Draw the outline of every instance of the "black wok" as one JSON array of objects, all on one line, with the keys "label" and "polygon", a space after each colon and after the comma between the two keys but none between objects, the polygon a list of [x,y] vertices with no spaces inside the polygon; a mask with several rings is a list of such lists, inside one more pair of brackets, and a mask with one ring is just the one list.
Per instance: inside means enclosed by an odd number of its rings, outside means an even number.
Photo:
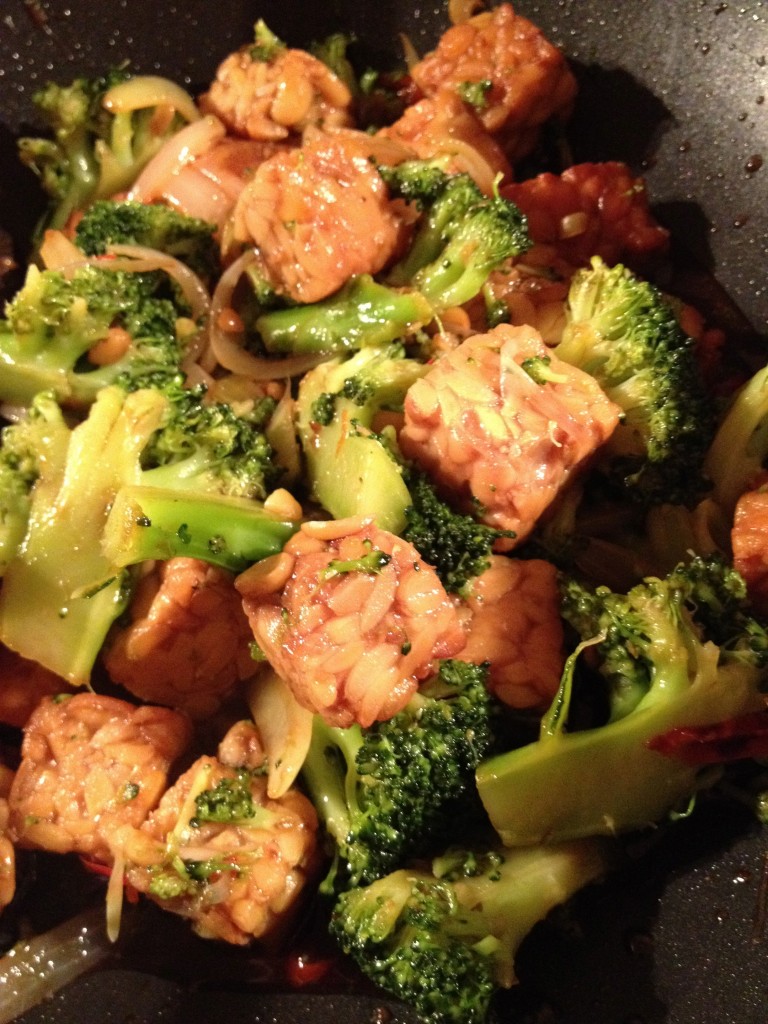
[{"label": "black wok", "polygon": [[[540,25],[572,58],[582,89],[569,134],[574,160],[621,158],[646,175],[654,210],[678,239],[670,281],[725,326],[738,344],[760,353],[768,328],[768,5],[760,0],[743,0],[739,5],[711,0],[519,0],[518,9]],[[746,810],[713,799],[638,854],[633,867],[577,899],[570,909],[534,930],[517,960],[522,985],[499,1001],[499,1020],[513,1024],[764,1024],[768,1018],[767,840]],[[98,72],[126,58],[136,71],[164,73],[194,88],[210,79],[220,58],[246,40],[258,15],[290,42],[303,43],[339,28],[355,32],[370,64],[387,64],[397,52],[397,32],[406,31],[419,51],[426,50],[446,23],[441,3],[281,0],[96,0],[3,0],[0,10],[0,226],[11,234],[18,259],[42,205],[33,178],[16,163],[14,137],[35,125],[32,93],[44,80]],[[80,981],[23,1018],[25,1024],[132,1022],[291,1024],[310,1018],[319,1023],[415,1020],[348,977],[335,980],[333,992],[287,992],[261,978],[258,961],[236,956],[227,967],[221,951],[198,953],[178,931],[130,940],[125,960]],[[47,897],[56,902],[64,882],[55,881]]]}]

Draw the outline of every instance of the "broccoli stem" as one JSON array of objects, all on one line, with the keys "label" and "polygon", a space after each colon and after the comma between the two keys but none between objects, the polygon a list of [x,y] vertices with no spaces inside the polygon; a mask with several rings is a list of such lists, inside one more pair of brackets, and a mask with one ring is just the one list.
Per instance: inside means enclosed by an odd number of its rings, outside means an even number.
[{"label": "broccoli stem", "polygon": [[[405,510],[411,505],[411,497],[403,478],[402,469],[380,438],[370,430],[376,411],[382,407],[400,405],[409,386],[426,372],[426,366],[385,349],[367,348],[344,362],[325,363],[306,374],[301,383],[297,400],[298,430],[305,456],[313,497],[336,518],[372,514],[381,528],[399,534],[406,524]],[[327,424],[318,423],[314,411],[318,399],[329,398],[332,404],[331,419]],[[362,393],[356,397],[347,397],[343,389],[348,384]]]},{"label": "broccoli stem", "polygon": [[140,391],[128,396],[117,387],[101,391],[86,420],[70,432],[66,445],[58,443],[48,458],[41,460],[41,472],[32,492],[27,534],[17,554],[8,564],[0,596],[0,641],[23,656],[36,661],[76,685],[85,684],[112,622],[125,609],[130,593],[130,576],[102,553],[100,541],[108,511],[118,487],[138,479],[140,452],[160,421],[167,402],[158,392]]},{"label": "broccoli stem", "polygon": [[397,290],[377,283],[368,275],[361,275],[351,279],[338,293],[318,303],[267,312],[257,318],[255,326],[268,352],[275,354],[293,353],[298,354],[312,353],[339,354],[365,347],[385,345],[433,320],[433,308],[426,298],[414,290]]},{"label": "broccoli stem", "polygon": [[676,727],[713,724],[764,706],[764,699],[757,691],[754,672],[733,664],[717,667],[718,649],[709,643],[700,652],[691,682],[684,659],[657,673],[650,690],[630,714],[607,725],[573,733],[554,730],[530,745],[493,757],[480,765],[477,775],[478,792],[494,825],[505,844],[513,846],[555,841],[645,827],[662,819],[709,780],[698,777],[698,769],[648,749],[647,741]]},{"label": "broccoli stem", "polygon": [[[326,830],[337,848],[344,849],[351,826],[350,808],[357,806],[357,780],[356,757],[363,744],[363,732],[357,725],[344,729],[328,725],[319,714],[314,716],[312,730],[312,737],[302,769],[302,777],[312,800],[319,811]],[[340,763],[343,759],[343,771],[340,771]]]},{"label": "broccoli stem", "polygon": [[270,555],[278,553],[298,527],[298,522],[280,519],[266,512],[261,504],[249,499],[217,495],[193,494],[187,491],[141,485],[130,485],[117,492],[104,529],[103,549],[107,557],[120,567],[152,559],[166,560],[178,556],[198,558],[236,573]]}]

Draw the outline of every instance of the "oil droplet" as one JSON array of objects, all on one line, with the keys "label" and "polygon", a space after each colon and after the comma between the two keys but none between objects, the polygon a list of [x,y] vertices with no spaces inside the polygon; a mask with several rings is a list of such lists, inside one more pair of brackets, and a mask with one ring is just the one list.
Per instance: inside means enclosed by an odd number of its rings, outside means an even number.
[{"label": "oil droplet", "polygon": [[371,1015],[370,1024],[388,1024],[393,1019],[393,1015],[389,1008],[381,1006],[374,1009]]},{"label": "oil droplet", "polygon": [[759,154],[754,154],[749,157],[745,165],[745,170],[748,175],[753,174],[760,170],[763,165],[763,157]]}]

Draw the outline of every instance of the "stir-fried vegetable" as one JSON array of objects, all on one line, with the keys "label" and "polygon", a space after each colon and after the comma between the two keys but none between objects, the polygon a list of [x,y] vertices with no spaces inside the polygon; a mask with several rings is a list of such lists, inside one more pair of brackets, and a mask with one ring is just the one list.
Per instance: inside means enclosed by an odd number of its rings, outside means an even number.
[{"label": "stir-fried vegetable", "polygon": [[[0,722],[23,726],[20,748],[0,771],[0,908],[14,899],[16,848],[80,854],[108,876],[109,938],[116,937],[124,888],[187,920],[200,937],[241,945],[293,936],[314,891],[335,943],[375,985],[412,1005],[425,1024],[483,1024],[498,989],[513,984],[515,954],[536,921],[617,864],[625,834],[668,825],[727,775],[729,761],[768,757],[768,547],[766,367],[725,403],[710,387],[712,354],[695,312],[616,260],[663,246],[667,233],[653,220],[641,180],[616,162],[524,177],[545,121],[567,118],[577,86],[562,54],[505,2],[487,12],[454,3],[458,23],[405,75],[356,69],[354,41],[336,34],[310,52],[292,48],[259,20],[253,40],[226,58],[198,102],[164,79],[125,74],[45,86],[36,97],[54,137],[21,140],[21,157],[38,173],[52,201],[37,258],[0,320],[0,398],[7,421],[0,446]],[[76,923],[26,949],[62,963],[85,943]],[[8,1005],[14,1016],[30,1004],[19,990]]]}]

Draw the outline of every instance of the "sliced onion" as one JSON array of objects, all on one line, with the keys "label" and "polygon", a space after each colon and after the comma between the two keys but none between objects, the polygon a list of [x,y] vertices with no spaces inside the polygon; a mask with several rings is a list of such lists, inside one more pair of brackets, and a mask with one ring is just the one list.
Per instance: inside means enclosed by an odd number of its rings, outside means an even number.
[{"label": "sliced onion", "polygon": [[328,358],[320,353],[271,359],[256,356],[244,349],[244,334],[240,331],[226,331],[221,325],[227,310],[232,309],[235,288],[246,269],[259,261],[258,251],[251,249],[244,253],[228,267],[220,279],[212,297],[210,319],[210,347],[217,361],[224,368],[257,381],[284,379],[302,374]]},{"label": "sliced onion", "polygon": [[[199,277],[184,263],[161,251],[142,246],[120,244],[108,246],[108,254],[119,257],[128,257],[130,261],[145,263],[149,265],[144,269],[160,269],[166,271],[177,283],[190,307],[192,319],[198,320],[209,315],[211,307],[211,300],[207,289]],[[128,269],[138,269],[131,266],[129,261]]]},{"label": "sliced onion", "polygon": [[210,149],[226,135],[225,125],[213,115],[208,115],[186,126],[168,140],[142,170],[128,194],[127,199],[147,203],[162,197],[164,189],[171,179],[187,164]]},{"label": "sliced onion", "polygon": [[295,781],[307,755],[312,733],[313,713],[299,704],[288,686],[271,668],[267,668],[250,686],[247,701],[266,753],[268,766],[268,795],[270,799],[278,799],[285,794]]},{"label": "sliced onion", "polygon": [[125,866],[125,855],[121,852],[116,852],[113,867],[109,877],[106,899],[106,931],[108,939],[112,942],[116,942],[119,936],[122,917],[124,890]]},{"label": "sliced onion", "polygon": [[420,62],[420,56],[409,36],[404,33],[399,33],[399,36],[403,50],[404,57],[407,68],[409,72],[414,66]]},{"label": "sliced onion", "polygon": [[449,135],[438,139],[435,144],[439,146],[440,152],[449,155],[458,170],[469,174],[483,192],[487,195],[493,195],[495,189],[498,172],[482,155],[477,149],[465,140]]},{"label": "sliced onion", "polygon": [[39,251],[40,260],[45,268],[51,270],[58,270],[75,263],[83,263],[83,254],[71,240],[60,230],[49,229],[45,231]]},{"label": "sliced onion", "polygon": [[481,0],[448,0],[448,16],[452,25],[456,25],[463,24],[471,18],[477,9],[483,6]]},{"label": "sliced onion", "polygon": [[28,941],[19,943],[0,960],[0,1024],[8,1024],[31,1008],[107,958],[112,950],[105,932],[103,906],[90,909],[47,932]]},{"label": "sliced onion", "polygon": [[155,107],[169,106],[187,121],[192,122],[199,120],[201,115],[191,96],[175,82],[160,76],[143,75],[133,77],[110,88],[103,97],[102,105],[113,114],[117,114]]},{"label": "sliced onion", "polygon": [[[372,160],[379,164],[392,166],[414,158],[416,154],[412,147],[401,141],[384,134],[377,134],[373,135],[357,130],[343,128],[331,132],[325,131],[319,134],[339,136],[343,138],[345,149],[352,153]],[[304,137],[311,137],[309,130]]]}]

